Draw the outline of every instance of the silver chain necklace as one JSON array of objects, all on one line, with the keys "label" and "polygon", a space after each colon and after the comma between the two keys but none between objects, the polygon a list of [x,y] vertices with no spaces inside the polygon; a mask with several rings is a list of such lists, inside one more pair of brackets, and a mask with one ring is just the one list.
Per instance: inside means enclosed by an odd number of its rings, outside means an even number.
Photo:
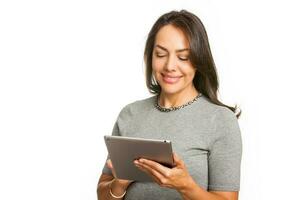
[{"label": "silver chain necklace", "polygon": [[190,105],[191,104],[197,100],[202,96],[202,93],[199,93],[194,99],[180,106],[167,108],[161,107],[158,102],[159,102],[159,95],[157,95],[156,102],[155,106],[156,106],[157,109],[163,112],[168,112],[178,110],[185,107],[186,106]]}]

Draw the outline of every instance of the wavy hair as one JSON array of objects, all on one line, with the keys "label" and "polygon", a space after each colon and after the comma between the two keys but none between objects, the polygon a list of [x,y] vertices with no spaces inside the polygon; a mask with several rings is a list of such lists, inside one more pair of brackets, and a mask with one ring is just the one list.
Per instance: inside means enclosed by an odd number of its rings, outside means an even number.
[{"label": "wavy hair", "polygon": [[[217,72],[210,48],[207,34],[204,26],[200,19],[194,14],[185,10],[179,11],[172,11],[162,15],[158,19],[154,24],[151,29],[148,35],[144,51],[144,60],[146,67],[146,84],[148,89],[150,93],[155,94],[160,94],[161,90],[161,86],[157,83],[152,73],[152,55],[154,47],[156,35],[161,28],[166,25],[172,25],[179,29],[183,31],[187,38],[189,43],[190,49],[190,53],[189,58],[192,64],[196,68],[196,72],[193,81],[193,83],[198,92],[202,93],[206,97],[213,103],[217,105],[224,106],[228,108],[235,113],[235,114],[238,119],[241,114],[242,110],[236,106],[234,107],[229,106],[224,104],[218,100],[217,91],[218,93],[219,84]],[[239,109],[239,112],[236,111]]]}]

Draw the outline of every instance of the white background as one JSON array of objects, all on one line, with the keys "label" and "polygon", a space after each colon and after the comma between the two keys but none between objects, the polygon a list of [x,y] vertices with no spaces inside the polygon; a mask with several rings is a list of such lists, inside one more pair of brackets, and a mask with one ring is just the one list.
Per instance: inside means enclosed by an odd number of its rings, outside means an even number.
[{"label": "white background", "polygon": [[26,199],[35,200],[92,200],[96,199],[96,185],[106,157],[103,135],[110,134],[115,120],[121,108],[127,104],[150,96],[145,85],[143,55],[144,46],[147,35],[156,19],[161,15],[172,10],[186,9],[198,15],[205,25],[220,79],[220,98],[223,103],[230,105],[238,104],[243,112],[239,123],[242,131],[243,143],[243,154],[240,199],[244,200],[269,199],[294,199],[298,197],[299,164],[297,164],[299,147],[299,88],[299,47],[300,43],[299,8],[295,1],[232,0],[222,1],[128,1],[78,1],[70,0],[32,1],[17,1],[12,0],[0,2],[0,200]]}]

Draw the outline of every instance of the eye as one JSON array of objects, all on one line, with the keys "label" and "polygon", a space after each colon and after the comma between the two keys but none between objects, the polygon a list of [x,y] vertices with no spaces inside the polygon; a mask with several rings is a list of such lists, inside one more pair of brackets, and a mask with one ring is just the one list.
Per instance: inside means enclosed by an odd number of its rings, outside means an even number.
[{"label": "eye", "polygon": [[166,56],[163,54],[158,54],[157,52],[156,56],[160,58]]},{"label": "eye", "polygon": [[187,61],[188,59],[188,57],[179,57],[179,59],[183,61]]}]

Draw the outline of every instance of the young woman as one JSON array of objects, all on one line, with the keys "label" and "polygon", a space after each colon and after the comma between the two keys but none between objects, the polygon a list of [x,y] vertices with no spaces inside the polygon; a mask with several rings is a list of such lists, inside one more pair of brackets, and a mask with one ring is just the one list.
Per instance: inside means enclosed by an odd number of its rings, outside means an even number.
[{"label": "young woman", "polygon": [[158,139],[167,139],[171,141],[174,153],[174,160],[177,165],[173,168],[168,168],[156,162],[142,158],[133,162],[137,167],[151,176],[155,182],[135,182],[127,180],[120,180],[114,177],[114,170],[111,162],[108,158],[99,181],[97,191],[98,199],[156,200],[163,199],[169,200],[178,199],[201,200],[237,200],[240,183],[240,169],[242,150],[241,132],[237,120],[241,113],[236,113],[237,107],[226,106],[218,100],[217,95],[219,85],[215,66],[208,42],[208,38],[203,24],[197,16],[185,10],[168,12],[161,16],[153,26],[148,36],[145,48],[144,57],[146,65],[146,82],[149,90],[154,96],[128,104],[121,111],[113,128],[112,135]]}]

